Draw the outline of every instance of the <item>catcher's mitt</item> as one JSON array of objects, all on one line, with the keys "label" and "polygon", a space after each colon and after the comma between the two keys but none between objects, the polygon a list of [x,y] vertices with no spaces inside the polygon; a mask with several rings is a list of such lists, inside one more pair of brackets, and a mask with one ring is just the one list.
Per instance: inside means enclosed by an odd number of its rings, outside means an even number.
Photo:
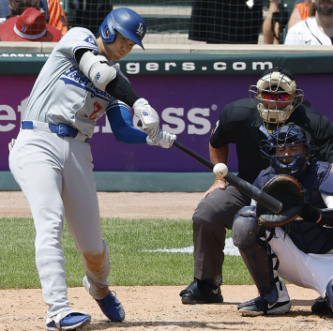
[{"label": "catcher's mitt", "polygon": [[266,226],[276,227],[288,224],[300,215],[305,204],[305,192],[302,187],[302,186],[294,177],[286,175],[276,175],[263,186],[262,190],[283,203],[283,209],[277,214],[267,209],[259,204],[257,206],[257,216],[260,223]]}]

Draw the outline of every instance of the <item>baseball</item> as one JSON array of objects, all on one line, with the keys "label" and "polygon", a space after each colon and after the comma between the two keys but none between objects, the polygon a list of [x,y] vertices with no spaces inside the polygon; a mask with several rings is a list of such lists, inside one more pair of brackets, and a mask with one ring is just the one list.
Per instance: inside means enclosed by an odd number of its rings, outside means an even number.
[{"label": "baseball", "polygon": [[223,178],[227,175],[228,171],[228,170],[227,166],[223,163],[218,163],[214,166],[213,171],[214,175],[216,179]]}]

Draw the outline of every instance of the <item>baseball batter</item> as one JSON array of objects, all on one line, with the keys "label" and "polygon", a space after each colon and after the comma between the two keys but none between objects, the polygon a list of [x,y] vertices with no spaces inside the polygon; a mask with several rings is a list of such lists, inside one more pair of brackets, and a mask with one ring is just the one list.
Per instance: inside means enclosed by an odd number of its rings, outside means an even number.
[{"label": "baseball batter", "polygon": [[[72,28],[56,46],[41,71],[35,83],[28,102],[19,134],[9,156],[10,170],[19,184],[29,203],[33,217],[36,231],[35,247],[36,261],[44,298],[49,307],[46,322],[47,330],[73,330],[88,324],[91,318],[88,313],[70,309],[67,294],[64,253],[60,245],[65,216],[69,231],[81,255],[86,272],[83,282],[90,295],[96,300],[106,317],[112,321],[122,321],[126,315],[122,306],[108,286],[108,277],[110,270],[108,247],[102,238],[98,203],[93,173],[93,160],[88,140],[92,137],[97,120],[106,113],[117,140],[128,143],[158,145],[164,148],[169,148],[177,137],[159,129],[159,116],[145,99],[140,98],[113,62],[122,58],[130,52],[136,43],[143,48],[142,41],[146,31],[146,25],[141,16],[128,8],[120,8],[111,12],[105,19],[100,28],[100,35],[97,39],[90,31],[84,28]],[[131,106],[142,123],[142,131],[132,127],[130,114]]]}]

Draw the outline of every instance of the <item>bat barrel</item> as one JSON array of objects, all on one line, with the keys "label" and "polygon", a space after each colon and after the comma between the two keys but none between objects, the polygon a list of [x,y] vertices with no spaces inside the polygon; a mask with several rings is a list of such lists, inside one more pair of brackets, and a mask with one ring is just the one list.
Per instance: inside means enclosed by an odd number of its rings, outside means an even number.
[{"label": "bat barrel", "polygon": [[[225,178],[230,184],[234,186],[240,191],[252,199],[256,200],[261,205],[275,213],[280,212],[283,206],[282,203],[266,193],[242,179],[236,176],[231,173],[227,173]],[[176,141],[172,144],[205,166],[212,171],[214,167],[214,164],[192,151],[183,145]]]},{"label": "bat barrel", "polygon": [[229,173],[224,177],[228,182],[234,186],[241,192],[248,196],[259,204],[270,210],[275,213],[279,213],[282,209],[283,205],[282,203],[263,191],[240,178],[230,173]]}]

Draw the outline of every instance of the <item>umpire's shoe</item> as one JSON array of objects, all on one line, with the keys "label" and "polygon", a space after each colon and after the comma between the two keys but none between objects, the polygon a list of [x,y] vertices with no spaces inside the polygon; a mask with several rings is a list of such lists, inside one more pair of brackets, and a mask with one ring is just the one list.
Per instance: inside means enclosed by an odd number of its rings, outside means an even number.
[{"label": "umpire's shoe", "polygon": [[124,320],[125,316],[125,312],[123,307],[119,300],[117,299],[116,295],[109,291],[109,294],[103,299],[95,299],[105,316],[110,320],[114,322],[121,322]]},{"label": "umpire's shoe", "polygon": [[268,304],[267,300],[262,296],[256,298],[241,304],[237,307],[239,312],[243,315],[257,316],[262,315],[274,315],[287,313],[290,309],[291,305],[290,301],[278,302],[272,305]]},{"label": "umpire's shoe", "polygon": [[201,304],[222,303],[224,298],[222,297],[220,287],[214,285],[214,280],[199,280],[194,277],[194,281],[185,289],[180,292],[181,299],[183,304]]}]

